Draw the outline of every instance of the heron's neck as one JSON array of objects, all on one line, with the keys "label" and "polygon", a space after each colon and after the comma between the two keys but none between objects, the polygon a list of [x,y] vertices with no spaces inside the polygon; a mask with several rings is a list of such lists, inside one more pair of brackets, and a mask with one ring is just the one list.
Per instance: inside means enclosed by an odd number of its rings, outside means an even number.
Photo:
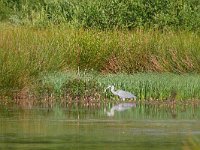
[{"label": "heron's neck", "polygon": [[114,89],[114,86],[111,86],[111,92],[116,95],[117,95],[117,93]]}]

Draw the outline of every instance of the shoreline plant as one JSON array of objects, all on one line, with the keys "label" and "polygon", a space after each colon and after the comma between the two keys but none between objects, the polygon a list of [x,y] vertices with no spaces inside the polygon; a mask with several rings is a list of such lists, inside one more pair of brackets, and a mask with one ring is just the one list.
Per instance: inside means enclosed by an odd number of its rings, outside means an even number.
[{"label": "shoreline plant", "polygon": [[8,21],[14,24],[19,25],[29,25],[37,27],[45,27],[51,25],[59,25],[63,24],[71,26],[77,28],[97,28],[103,30],[116,28],[120,29],[153,28],[162,30],[167,28],[174,29],[180,29],[184,30],[195,31],[199,30],[200,24],[200,10],[199,6],[200,4],[199,0],[186,0],[182,1],[168,0],[164,1],[160,0],[157,1],[153,0],[28,0],[1,0],[0,2],[1,6],[0,21]]},{"label": "shoreline plant", "polygon": [[[200,72],[199,62],[200,50],[200,38],[198,33],[185,31],[171,31],[165,32],[157,30],[145,30],[139,29],[130,31],[126,30],[111,30],[105,31],[93,29],[77,29],[65,27],[59,27],[53,26],[49,28],[40,29],[26,26],[14,26],[6,24],[0,24],[0,75],[0,85],[1,95],[12,97],[11,94],[19,92],[19,95],[26,95],[25,98],[27,99],[34,95],[34,87],[41,87],[40,79],[41,73],[47,76],[53,73],[60,73],[60,76],[55,77],[52,82],[58,82],[57,85],[50,88],[53,94],[58,93],[57,97],[62,86],[61,82],[65,82],[65,72],[72,72],[78,68],[80,72],[92,72],[97,76],[104,74],[104,81],[110,73],[112,77],[120,79],[120,83],[112,82],[112,84],[118,84],[117,88],[123,88],[127,81],[131,83],[135,82],[136,85],[131,85],[131,87],[138,87],[129,90],[136,92],[138,98],[142,100],[152,99],[165,99],[169,98],[175,87],[177,94],[177,99],[199,99],[198,92],[199,88],[197,84],[199,79],[198,73]],[[92,83],[80,80],[75,80],[71,78],[69,81],[77,86],[82,86],[87,83],[96,85],[96,78]],[[151,82],[147,79],[151,78],[151,73],[159,73],[160,75],[156,76],[152,76],[152,80],[157,77],[157,81]],[[141,81],[139,77],[141,73],[146,73],[146,76],[142,74],[141,77],[145,76]],[[128,75],[137,77],[138,81],[133,78],[129,79]],[[168,77],[167,73],[173,73],[174,75]],[[175,77],[176,83],[170,82]],[[102,97],[101,92],[97,91],[98,94]],[[71,89],[72,94],[77,92]],[[191,73],[191,78],[186,76]],[[192,80],[186,83],[187,79]],[[47,77],[46,81],[51,81]],[[104,88],[101,84],[100,89]],[[32,93],[28,96],[26,93]],[[162,78],[163,82],[158,78]],[[166,75],[166,78],[162,77]]]},{"label": "shoreline plant", "polygon": [[[67,98],[75,99],[75,101],[92,99],[111,98],[113,96],[103,94],[102,90],[107,83],[103,83],[106,78],[110,76],[119,80],[119,84],[114,82],[118,88],[127,88],[129,85],[131,91],[135,91],[140,100],[164,100],[175,97],[177,100],[194,99],[199,99],[198,88],[200,68],[200,38],[199,34],[200,20],[199,0],[171,1],[135,0],[86,0],[82,1],[76,0],[53,0],[49,1],[43,0],[0,0],[0,79],[1,103],[7,100],[12,102],[13,99],[23,99],[24,101],[17,100],[16,103],[22,103],[22,105],[34,105],[36,99],[50,97],[50,104],[61,101],[65,103]],[[75,78],[66,78],[65,73],[73,72],[76,70],[98,77],[88,81],[79,76]],[[31,99],[34,101],[26,101],[26,99]],[[191,77],[187,77],[189,73]],[[44,78],[41,79],[42,74]]]}]

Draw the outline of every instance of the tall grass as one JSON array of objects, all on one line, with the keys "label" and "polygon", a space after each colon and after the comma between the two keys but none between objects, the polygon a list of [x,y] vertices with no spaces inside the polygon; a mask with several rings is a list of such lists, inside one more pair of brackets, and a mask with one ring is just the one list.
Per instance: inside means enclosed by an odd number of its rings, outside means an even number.
[{"label": "tall grass", "polygon": [[150,104],[156,100],[162,102],[172,102],[176,100],[179,102],[188,102],[188,100],[191,100],[191,104],[200,98],[200,77],[197,75],[191,75],[187,74],[183,75],[178,75],[167,73],[160,74],[152,73],[139,73],[131,75],[125,74],[114,74],[100,75],[92,73],[80,72],[82,73],[70,72],[57,72],[55,73],[51,73],[41,74],[36,83],[35,84],[35,89],[34,89],[37,101],[41,101],[42,104],[49,103],[54,106],[57,102],[60,105],[65,106],[76,103],[78,105],[83,105],[98,106],[110,102],[116,102],[120,100],[117,96],[113,95],[108,89],[105,93],[105,88],[109,85],[115,85],[116,90],[120,89],[128,91],[134,93],[137,97],[137,101],[146,102],[147,100]]},{"label": "tall grass", "polygon": [[[0,19],[7,19],[16,24],[27,24],[35,26],[47,26],[50,24],[69,24],[70,26],[77,27],[106,29],[115,28],[126,28],[130,29],[139,27],[146,28],[157,28],[162,29],[169,28],[193,30],[199,30],[200,24],[200,10],[199,6],[200,4],[198,0],[186,0],[182,1],[168,0],[164,1],[160,0],[155,1],[153,0],[89,0],[45,0],[16,0],[1,0],[2,6],[2,12],[0,15]],[[12,10],[11,13],[8,13],[8,9]]]},{"label": "tall grass", "polygon": [[[14,27],[7,24],[1,24],[0,31],[0,87],[2,95],[6,92],[11,93],[11,90],[21,90],[26,93],[26,89],[34,89],[35,84],[40,87],[39,79],[41,74],[45,74],[78,70],[88,72],[106,73],[124,73],[133,74],[138,73],[157,72],[161,73],[168,72],[179,74],[186,73],[200,73],[199,61],[200,59],[200,41],[199,34],[194,32],[180,31],[174,31],[170,30],[165,32],[161,32],[157,30],[134,30],[130,31],[112,30],[107,31],[79,29],[52,26],[45,29],[18,26]],[[92,88],[98,86],[92,91],[88,90],[88,93],[101,93],[95,91],[101,89],[108,84],[116,84],[118,88],[127,88],[127,90],[136,92],[137,97],[142,100],[151,99],[165,99],[169,97],[175,88],[175,92],[178,92],[177,99],[199,98],[198,90],[199,76],[184,77],[170,76],[152,76],[149,73],[147,76],[143,75],[136,75],[132,78],[125,75],[111,76],[113,82],[107,81],[106,76],[100,82],[91,81],[88,86]],[[79,95],[83,96],[85,92],[85,85],[88,82],[75,79],[70,81],[75,86],[71,88],[71,84],[67,82],[65,90],[72,94],[73,98]],[[47,89],[47,93],[55,93],[58,95],[62,94],[63,84],[60,84],[65,81],[65,75],[62,75],[52,80],[48,81],[53,83],[42,89]],[[59,82],[55,87],[50,85]],[[115,78],[121,80],[115,82]],[[81,89],[78,88],[80,85]]]},{"label": "tall grass", "polygon": [[125,89],[123,90],[134,92],[139,100],[149,100],[154,99],[163,100],[172,99],[174,98],[180,100],[194,99],[198,99],[200,97],[200,93],[198,92],[200,88],[199,84],[200,80],[200,77],[197,75],[191,75],[187,74],[183,75],[178,75],[167,73],[162,74],[148,73],[138,73],[136,74],[130,75],[120,74],[103,76],[103,77],[98,79],[98,80],[101,84],[106,85],[112,84],[116,85],[116,89]]},{"label": "tall grass", "polygon": [[[130,75],[126,74],[112,74],[102,75],[95,73],[77,72],[69,71],[65,71],[67,72],[42,73],[38,75],[37,79],[31,82],[32,83],[23,88],[15,91],[10,91],[10,98],[14,100],[16,103],[25,108],[30,107],[30,108],[35,105],[40,105],[44,107],[53,107],[58,105],[64,107],[70,106],[74,104],[82,106],[93,106],[97,107],[111,102],[119,102],[120,100],[117,96],[113,95],[108,89],[105,93],[105,88],[109,85],[114,85],[116,90],[120,89],[128,91],[134,94],[138,98],[135,100],[142,102],[149,102],[149,104],[161,105],[153,102],[168,102],[165,104],[179,104],[179,102],[185,102],[186,105],[189,101],[195,105],[200,96],[199,89],[200,91],[200,79],[199,75],[195,74],[192,75],[190,74],[179,75],[170,73],[164,73],[160,74],[154,73],[138,73]],[[5,103],[9,103],[9,99],[4,98],[9,95],[1,92],[2,99],[0,100],[0,104]],[[10,101],[11,103],[14,101]],[[177,103],[173,102],[177,101]]]},{"label": "tall grass", "polygon": [[[177,73],[200,72],[199,62],[200,46],[200,38],[198,33],[182,31],[177,32],[170,30],[165,32],[161,32],[156,30],[143,30],[123,31],[117,30],[109,31],[89,30],[60,27],[60,28],[53,26],[47,29],[37,29],[29,27],[16,27],[5,25],[1,25],[0,33],[1,33],[0,39],[1,59],[4,63],[2,64],[4,69],[21,69],[32,75],[42,71],[52,71],[70,69],[77,69],[78,67],[82,70],[86,69],[107,72],[127,72],[127,73],[152,71],[161,72],[173,72]],[[10,72],[5,70],[3,73]]]}]

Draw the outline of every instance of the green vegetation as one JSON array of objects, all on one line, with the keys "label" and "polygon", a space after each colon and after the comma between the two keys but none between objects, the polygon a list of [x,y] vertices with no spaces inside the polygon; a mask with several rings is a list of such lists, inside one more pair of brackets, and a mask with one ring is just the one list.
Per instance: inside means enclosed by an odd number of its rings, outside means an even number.
[{"label": "green vegetation", "polygon": [[127,0],[60,0],[0,0],[1,8],[0,19],[3,20],[8,20],[15,24],[21,24],[37,26],[47,26],[51,24],[58,25],[63,24],[67,24],[74,27],[83,27],[87,28],[89,27],[102,29],[119,28],[127,28],[131,29],[140,27],[141,28],[149,28],[149,27],[161,29],[169,28],[182,29],[192,30],[194,31],[199,29],[200,25],[200,4],[199,0],[181,0],[183,1],[170,0]]},{"label": "green vegetation", "polygon": [[[177,94],[176,98],[180,100],[193,99],[197,99],[200,97],[199,90],[199,75],[183,76],[164,73],[169,72],[178,74],[187,73],[200,73],[199,61],[200,51],[200,38],[198,34],[185,31],[173,32],[174,31],[162,32],[155,30],[142,30],[124,31],[117,30],[107,31],[76,29],[63,27],[59,27],[52,26],[46,29],[38,29],[30,27],[24,27],[20,26],[16,27],[10,26],[6,24],[1,24],[0,33],[0,83],[1,95],[7,95],[15,92],[17,98],[24,97],[29,99],[31,94],[34,99],[39,100],[41,96],[46,101],[45,97],[55,98],[54,103],[60,99],[76,101],[72,99],[83,99],[83,101],[90,99],[98,99],[99,102],[105,100],[105,94],[102,89],[109,84],[116,84],[118,88],[125,88],[130,91],[135,92],[139,100],[145,100],[156,99],[165,100],[170,98],[173,92]],[[97,78],[88,81],[77,76],[76,72],[73,78],[70,74],[65,75],[66,72],[73,72],[76,70],[80,70],[79,72],[91,73],[92,79],[95,75]],[[163,73],[158,76],[147,72],[152,72]],[[119,73],[116,75],[108,75],[108,73]],[[102,73],[107,74],[103,77],[99,77]],[[146,75],[140,73],[147,73]]]},{"label": "green vegetation", "polygon": [[[199,0],[172,1],[134,0],[81,0],[54,0],[50,1],[42,0],[0,0],[0,89],[2,98],[1,103],[7,103],[10,98],[15,99],[17,103],[22,103],[17,99],[23,99],[23,105],[34,105],[35,102],[51,104],[53,105],[59,103],[64,105],[68,102],[77,102],[81,101],[89,103],[107,101],[111,95],[105,95],[102,90],[109,84],[115,84],[118,88],[122,88],[136,93],[138,100],[162,100],[175,99],[179,100],[194,99],[199,99],[200,95],[198,91],[199,76],[196,74],[200,73],[200,38],[199,34],[200,20]],[[26,99],[34,100],[25,102]],[[74,73],[77,69],[79,73]],[[114,73],[118,75],[108,75]],[[89,79],[84,77],[89,75]]]},{"label": "green vegetation", "polygon": [[[137,109],[130,109],[128,114],[117,113],[118,117],[125,120],[135,119],[143,124],[145,119],[161,119],[165,129],[168,125],[163,120],[163,118],[198,119],[198,109],[200,94],[200,0],[148,0],[0,0],[0,114],[11,115],[10,106],[13,111],[15,106],[27,109],[37,107],[48,108],[52,108],[56,119],[63,119],[66,126],[66,116],[69,120],[70,117],[78,119],[71,127],[78,123],[78,132],[82,130],[79,119],[88,118],[87,113],[94,115],[100,112],[99,116],[105,116],[107,109],[120,102],[120,99],[108,90],[104,91],[108,85],[114,85],[116,90],[120,89],[128,91],[136,95],[137,100],[125,100],[137,103]],[[183,149],[199,149],[199,140],[196,138],[192,138],[185,141]],[[127,123],[123,125],[123,131],[116,141],[128,136],[128,132],[124,132],[125,126],[130,127]],[[177,141],[183,144],[179,137],[166,142],[177,145]],[[155,126],[156,131],[159,126],[162,127],[161,123],[152,122],[151,127]],[[140,124],[137,132],[139,136],[138,140],[143,140],[139,134],[141,127]],[[141,134],[152,136],[148,128],[147,135],[143,130]],[[108,121],[112,124],[109,128],[118,122]],[[183,136],[186,132],[182,123],[180,127],[184,129]],[[117,124],[117,130],[120,129],[121,124]],[[160,146],[158,142],[152,146]],[[70,115],[65,115],[67,109]],[[104,124],[106,120],[102,117]],[[196,132],[195,128],[191,133]],[[48,113],[44,113],[46,118]],[[87,129],[91,130],[91,126]],[[51,132],[55,135],[55,131]],[[50,110],[45,109],[45,112]],[[166,133],[167,130],[162,130]],[[32,115],[28,113],[27,116]],[[25,121],[30,119],[23,119]]]},{"label": "green vegetation", "polygon": [[[45,90],[49,94],[53,94],[59,96],[67,94],[72,94],[69,96],[80,97],[91,96],[97,94],[98,98],[97,101],[105,100],[105,98],[109,98],[114,97],[110,92],[104,93],[104,89],[109,85],[115,85],[116,89],[121,89],[133,92],[137,96],[137,100],[171,100],[175,99],[177,100],[200,99],[200,92],[199,94],[200,87],[200,77],[197,75],[178,75],[166,73],[165,74],[145,73],[140,73],[131,75],[125,74],[116,74],[100,75],[84,73],[71,73],[68,72],[64,73],[54,73],[46,75],[42,75],[40,81],[42,81],[40,85],[40,89]],[[43,90],[42,94],[46,93]]]},{"label": "green vegetation", "polygon": [[183,31],[176,32],[170,31],[162,32],[155,30],[144,30],[122,31],[117,30],[111,31],[90,30],[76,29],[62,27],[58,28],[54,26],[47,29],[38,29],[27,27],[14,27],[6,25],[1,25],[0,32],[1,35],[0,40],[0,56],[4,63],[1,64],[2,70],[2,77],[6,75],[6,77],[23,73],[24,76],[28,77],[44,71],[48,72],[62,70],[77,70],[79,68],[84,71],[85,69],[111,73],[124,72],[128,73],[143,72],[162,72],[185,73],[192,73],[190,72],[200,73],[199,59],[200,53],[200,39],[199,34]]},{"label": "green vegetation", "polygon": [[25,105],[27,99],[29,99],[28,105],[41,105],[44,107],[52,107],[58,104],[65,107],[72,105],[72,104],[90,106],[99,106],[104,103],[111,102],[116,102],[120,99],[108,91],[104,93],[104,89],[109,85],[115,85],[116,89],[122,89],[134,93],[137,97],[137,101],[144,102],[149,102],[149,104],[154,104],[158,105],[153,101],[164,102],[168,105],[175,100],[177,100],[177,106],[179,102],[185,102],[187,103],[189,99],[190,102],[195,104],[200,97],[200,77],[197,75],[178,75],[166,73],[165,74],[147,73],[139,73],[131,75],[125,74],[116,74],[98,75],[94,73],[84,73],[86,72],[79,73],[73,72],[66,72],[46,73],[40,74],[37,80],[32,83],[32,86],[26,87],[20,90],[14,92],[13,99],[20,105]]}]

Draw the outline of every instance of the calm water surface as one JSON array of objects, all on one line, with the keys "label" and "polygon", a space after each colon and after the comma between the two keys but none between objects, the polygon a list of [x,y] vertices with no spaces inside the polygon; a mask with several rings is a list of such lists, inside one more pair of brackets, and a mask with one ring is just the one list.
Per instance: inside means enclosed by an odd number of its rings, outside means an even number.
[{"label": "calm water surface", "polygon": [[200,107],[196,106],[179,107],[175,109],[167,108],[162,108],[143,106],[138,106],[122,112],[115,112],[115,115],[111,117],[107,116],[103,108],[93,109],[81,109],[73,108],[64,110],[56,108],[52,110],[42,109],[25,110],[15,109],[1,109],[0,114],[0,149],[4,150],[5,149],[31,149],[51,150],[58,149],[92,149],[107,150],[130,149],[130,150],[137,149],[137,150],[154,149],[163,150],[194,149],[196,145],[200,149],[198,142],[194,144],[193,140],[199,141],[200,137]]}]

